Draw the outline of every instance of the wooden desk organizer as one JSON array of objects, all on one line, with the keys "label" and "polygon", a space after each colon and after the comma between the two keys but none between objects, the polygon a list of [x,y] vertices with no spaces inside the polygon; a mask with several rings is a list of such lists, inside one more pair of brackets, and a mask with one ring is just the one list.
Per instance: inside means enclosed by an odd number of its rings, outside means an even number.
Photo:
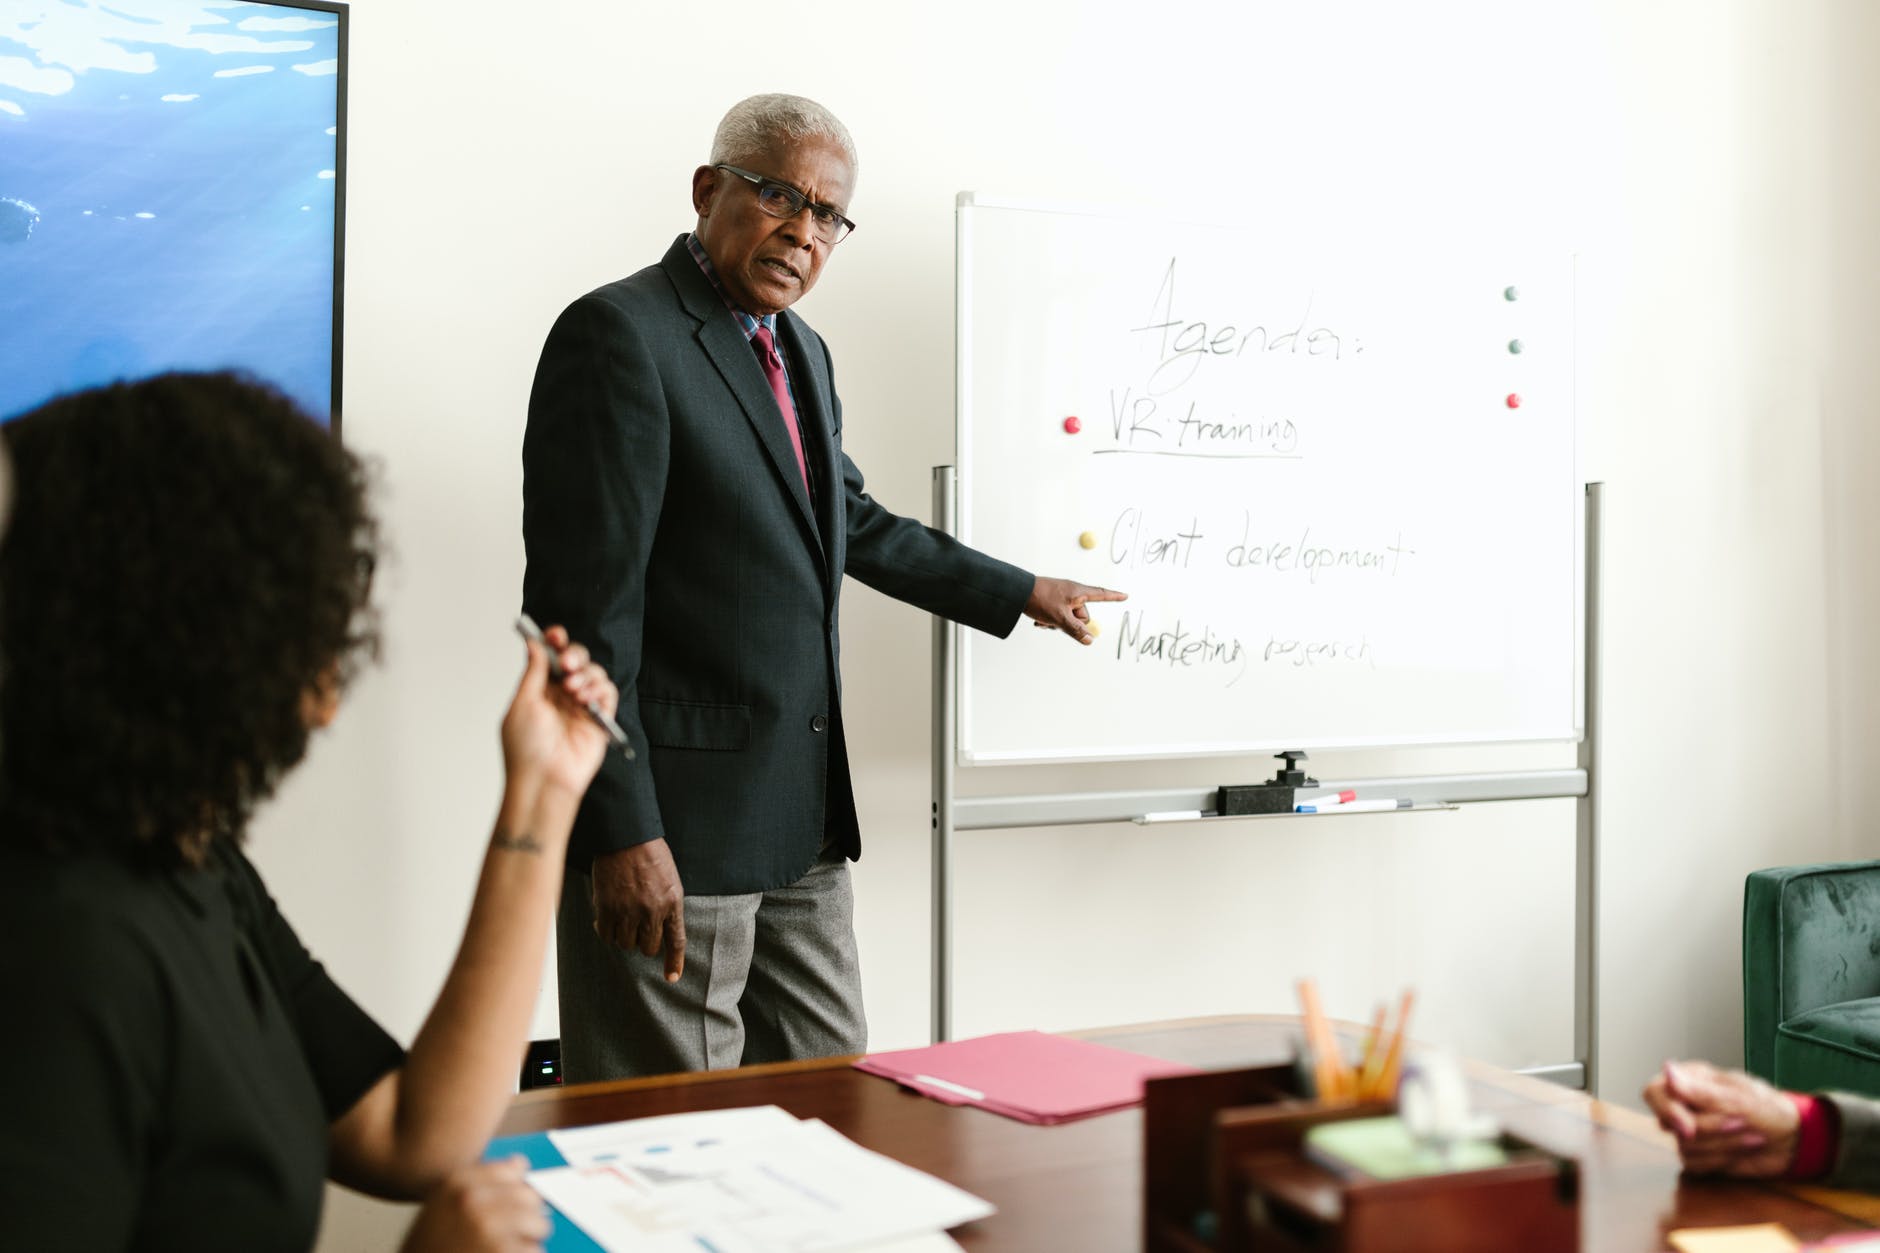
[{"label": "wooden desk organizer", "polygon": [[1573,1253],[1578,1248],[1578,1164],[1510,1135],[1500,1137],[1512,1160],[1494,1168],[1392,1181],[1342,1175],[1305,1156],[1302,1142],[1307,1129],[1320,1123],[1386,1115],[1395,1110],[1388,1102],[1332,1107],[1300,1096],[1292,1067],[1277,1066],[1149,1080],[1144,1089],[1144,1248],[1152,1253],[1294,1253],[1298,1251],[1359,1253]]}]

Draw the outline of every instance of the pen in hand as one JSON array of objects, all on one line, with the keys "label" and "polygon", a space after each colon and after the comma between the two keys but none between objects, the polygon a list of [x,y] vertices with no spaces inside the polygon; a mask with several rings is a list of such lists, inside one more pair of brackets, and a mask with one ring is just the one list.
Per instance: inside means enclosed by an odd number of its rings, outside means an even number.
[{"label": "pen in hand", "polygon": [[[637,757],[628,737],[612,716],[602,709],[598,703],[590,701],[583,706],[587,716],[608,735],[612,743],[617,746],[629,761]],[[541,629],[526,612],[518,615],[515,625],[519,635],[543,647],[547,653],[552,679],[559,681],[565,673],[560,663],[557,651],[547,642]]]}]

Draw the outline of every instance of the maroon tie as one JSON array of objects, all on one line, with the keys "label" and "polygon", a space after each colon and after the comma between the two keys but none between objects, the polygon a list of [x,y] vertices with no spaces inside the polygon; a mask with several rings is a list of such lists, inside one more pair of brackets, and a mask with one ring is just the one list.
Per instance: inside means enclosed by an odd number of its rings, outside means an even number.
[{"label": "maroon tie", "polygon": [[806,489],[810,486],[804,449],[797,414],[791,398],[781,359],[777,351],[771,331],[760,324],[752,339],[765,375],[782,414]]}]

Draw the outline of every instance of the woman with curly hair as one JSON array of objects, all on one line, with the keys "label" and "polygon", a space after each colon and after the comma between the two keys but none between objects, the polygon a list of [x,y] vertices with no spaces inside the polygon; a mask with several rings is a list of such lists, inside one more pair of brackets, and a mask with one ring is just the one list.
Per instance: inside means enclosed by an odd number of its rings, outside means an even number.
[{"label": "woman with curly hair", "polygon": [[325,1177],[383,1197],[426,1199],[406,1249],[535,1248],[549,1228],[517,1165],[475,1165],[505,1106],[526,1036],[573,815],[608,743],[581,706],[615,707],[616,689],[559,628],[547,633],[567,678],[552,680],[548,653],[536,645],[500,728],[506,783],[463,941],[440,996],[407,1054],[329,979],[281,916],[240,846],[248,820],[330,720],[354,669],[377,649],[369,594],[378,536],[359,463],[280,394],[232,375],[171,375],[64,396],[0,428],[14,471],[12,522],[0,544],[0,998],[10,1024],[0,1042],[0,1224],[8,1248],[305,1250],[314,1243]]}]

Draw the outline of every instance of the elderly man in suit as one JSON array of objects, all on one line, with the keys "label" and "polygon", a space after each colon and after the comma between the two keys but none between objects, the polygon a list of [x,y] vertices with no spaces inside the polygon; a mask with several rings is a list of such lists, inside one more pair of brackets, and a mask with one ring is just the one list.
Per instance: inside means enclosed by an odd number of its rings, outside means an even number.
[{"label": "elderly man in suit", "polygon": [[1023,614],[1088,644],[1086,601],[1120,599],[1122,594],[1031,574],[977,552],[875,503],[842,446],[843,419],[828,346],[790,307],[813,287],[826,261],[854,226],[848,215],[857,162],[848,130],[823,107],[799,97],[768,94],[733,106],[691,182],[697,225],[655,265],[576,300],[550,330],[535,378],[524,445],[525,609],[587,643],[622,691],[619,717],[638,755],[612,757],[589,789],[574,833],[557,930],[564,1075],[575,1081],[857,1052],[866,1047],[847,862],[861,853],[839,695],[837,600],[845,573],[919,608],[1003,637]]}]

